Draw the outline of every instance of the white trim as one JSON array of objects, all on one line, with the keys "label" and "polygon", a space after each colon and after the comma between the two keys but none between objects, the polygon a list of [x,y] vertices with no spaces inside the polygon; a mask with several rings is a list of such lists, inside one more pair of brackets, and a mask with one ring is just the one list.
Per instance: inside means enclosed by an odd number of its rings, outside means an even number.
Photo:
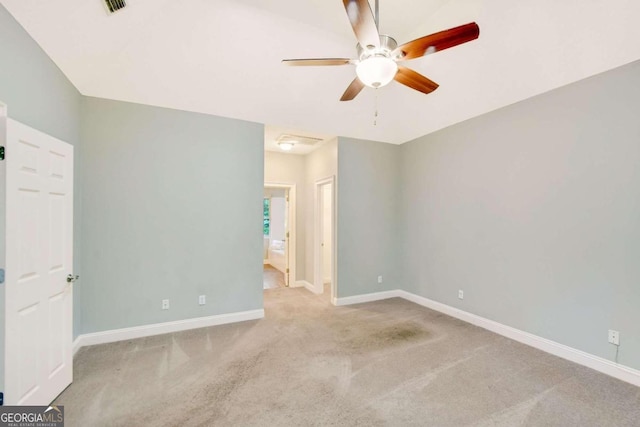
[{"label": "white trim", "polygon": [[82,346],[81,339],[82,335],[78,335],[80,336],[76,337],[72,344],[72,355],[75,356]]},{"label": "white trim", "polygon": [[420,305],[459,319],[535,348],[592,369],[640,387],[640,371],[613,362],[608,360],[527,332],[461,310],[436,301],[401,290],[399,293],[401,297]]},{"label": "white trim", "polygon": [[300,280],[295,282],[297,288],[298,287],[303,287],[315,294],[320,294],[323,292],[318,292],[315,286],[307,281],[305,280]]},{"label": "white trim", "polygon": [[336,298],[334,305],[341,306],[364,303],[369,302],[387,299],[401,296],[399,290],[393,290],[389,291],[385,291],[373,293],[359,295],[353,296],[348,297]]},{"label": "white trim", "polygon": [[[6,161],[0,161],[0,234],[3,238],[0,238],[0,267],[6,271],[6,215],[7,198],[6,173]],[[0,310],[3,314],[2,321],[0,321],[0,341],[2,349],[2,354],[0,354],[0,369],[5,370],[6,364],[7,348],[4,341],[7,333],[5,320],[4,316],[7,311],[7,301],[5,295],[6,285],[4,282],[0,287],[0,299],[5,304]],[[0,100],[0,145],[7,148],[7,124],[8,118],[7,105]],[[4,376],[3,375],[2,386],[4,389]],[[73,303],[71,298],[71,304]]]},{"label": "white trim", "polygon": [[314,244],[313,248],[314,270],[314,274],[313,283],[317,290],[313,292],[319,294],[324,293],[323,260],[322,233],[324,202],[321,187],[325,185],[329,185],[331,190],[332,203],[331,212],[332,239],[331,258],[331,300],[333,301],[337,295],[337,280],[336,268],[337,264],[336,260],[337,246],[336,242],[337,232],[336,220],[337,220],[335,175],[332,175],[325,178],[319,179],[315,181],[314,190]]},{"label": "white trim", "polygon": [[263,261],[263,265],[267,265],[270,264],[268,259],[264,259]]},{"label": "white trim", "polygon": [[445,314],[527,345],[586,367],[640,387],[640,371],[585,352],[491,320],[403,290],[394,290],[390,291],[360,295],[337,299],[336,305],[348,305],[396,297],[400,297],[425,307]]},{"label": "white trim", "polygon": [[181,320],[133,327],[79,335],[74,342],[73,347],[74,355],[81,347],[93,345],[133,339],[200,328],[252,320],[260,319],[264,317],[264,309],[254,310]]}]

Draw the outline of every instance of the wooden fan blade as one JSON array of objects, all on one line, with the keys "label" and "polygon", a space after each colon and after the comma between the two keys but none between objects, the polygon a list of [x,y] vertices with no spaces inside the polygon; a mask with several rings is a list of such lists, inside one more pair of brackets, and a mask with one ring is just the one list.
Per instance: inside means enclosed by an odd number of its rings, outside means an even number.
[{"label": "wooden fan blade", "polygon": [[314,58],[310,59],[288,59],[282,60],[283,65],[296,66],[329,66],[344,65],[352,63],[354,60],[346,58]]},{"label": "wooden fan blade", "polygon": [[433,53],[477,39],[479,36],[479,26],[474,22],[446,30],[423,37],[404,44],[394,50],[393,54],[401,55],[400,60],[408,60],[423,56],[429,53]]},{"label": "wooden fan blade", "polygon": [[437,89],[439,85],[422,75],[406,67],[398,66],[398,71],[394,78],[397,82],[423,93],[428,94]]},{"label": "wooden fan blade", "polygon": [[368,0],[342,0],[349,20],[360,45],[365,48],[370,46],[375,47],[380,47],[380,39],[378,29]]},{"label": "wooden fan blade", "polygon": [[341,97],[340,101],[349,101],[354,99],[361,91],[365,85],[356,77],[349,86]]}]

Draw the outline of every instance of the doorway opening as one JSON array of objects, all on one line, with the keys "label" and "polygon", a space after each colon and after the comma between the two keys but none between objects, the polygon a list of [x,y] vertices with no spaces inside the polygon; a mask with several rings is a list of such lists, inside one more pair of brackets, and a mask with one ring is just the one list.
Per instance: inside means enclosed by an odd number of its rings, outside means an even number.
[{"label": "doorway opening", "polygon": [[268,289],[288,287],[295,283],[295,199],[295,184],[271,183],[264,183],[263,214],[263,288]]},{"label": "doorway opening", "polygon": [[325,293],[329,294],[332,302],[336,301],[337,295],[336,272],[335,273],[336,258],[336,212],[335,189],[335,176],[318,180],[315,182],[315,213],[314,217],[315,227],[314,250],[314,287],[317,293]]}]

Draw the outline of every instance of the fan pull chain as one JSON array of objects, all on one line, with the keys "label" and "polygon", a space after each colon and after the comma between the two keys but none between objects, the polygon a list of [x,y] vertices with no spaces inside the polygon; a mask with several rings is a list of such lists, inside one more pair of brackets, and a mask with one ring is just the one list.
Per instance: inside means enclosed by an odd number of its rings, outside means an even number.
[{"label": "fan pull chain", "polygon": [[377,126],[378,111],[378,89],[377,87],[374,91],[374,118],[373,125],[376,126]]}]

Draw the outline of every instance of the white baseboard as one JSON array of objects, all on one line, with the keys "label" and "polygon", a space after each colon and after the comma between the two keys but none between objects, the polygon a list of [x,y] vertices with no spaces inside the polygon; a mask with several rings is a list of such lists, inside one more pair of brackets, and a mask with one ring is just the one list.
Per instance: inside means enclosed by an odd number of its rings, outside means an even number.
[{"label": "white baseboard", "polygon": [[79,335],[74,341],[73,346],[73,352],[74,356],[81,347],[139,338],[181,331],[225,324],[260,319],[264,317],[264,309],[258,309],[249,311],[239,312],[175,321],[99,332]]},{"label": "white baseboard", "polygon": [[72,344],[72,354],[74,357],[81,347],[81,335],[77,337],[76,337]]},{"label": "white baseboard", "polygon": [[319,291],[314,285],[309,282],[305,280],[298,280],[300,281],[296,281],[296,286],[300,287],[304,287],[311,292],[315,294],[319,294],[323,293]]},{"label": "white baseboard", "polygon": [[356,304],[369,302],[387,299],[401,296],[399,290],[392,290],[390,291],[385,291],[373,293],[359,295],[347,297],[337,298],[334,305],[340,306]]},{"label": "white baseboard", "polygon": [[551,354],[584,366],[618,379],[640,387],[640,371],[585,352],[494,321],[403,290],[394,290],[390,291],[367,294],[337,299],[336,305],[349,305],[396,297],[400,297],[430,309],[437,311],[530,346]]},{"label": "white baseboard", "polygon": [[263,261],[263,265],[265,265],[269,264],[269,260],[268,259],[264,259]]}]

